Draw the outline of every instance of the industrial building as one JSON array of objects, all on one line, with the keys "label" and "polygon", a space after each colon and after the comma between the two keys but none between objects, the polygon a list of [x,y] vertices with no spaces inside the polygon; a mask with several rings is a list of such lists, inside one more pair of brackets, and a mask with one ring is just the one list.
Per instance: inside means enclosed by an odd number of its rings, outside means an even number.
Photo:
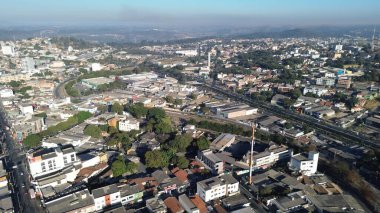
[{"label": "industrial building", "polygon": [[217,151],[222,151],[227,147],[229,147],[234,141],[235,143],[235,135],[223,133],[224,134],[219,135],[212,143],[211,142],[210,149]]},{"label": "industrial building", "polygon": [[82,85],[83,85],[92,89],[97,89],[100,85],[109,84],[115,81],[112,79],[104,77],[96,77],[98,78],[84,79],[81,81]]},{"label": "industrial building", "polygon": [[225,118],[230,119],[257,114],[258,110],[259,109],[255,108],[249,106],[245,104],[237,103],[229,103],[231,104],[227,104],[220,106],[216,107],[215,112],[216,110],[216,115],[221,118]]}]

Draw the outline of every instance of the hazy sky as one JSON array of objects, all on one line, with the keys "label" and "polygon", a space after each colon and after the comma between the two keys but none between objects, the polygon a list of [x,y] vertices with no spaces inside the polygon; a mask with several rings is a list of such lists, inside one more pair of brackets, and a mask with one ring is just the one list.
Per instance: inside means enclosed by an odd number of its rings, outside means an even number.
[{"label": "hazy sky", "polygon": [[266,25],[277,26],[292,25],[296,26],[309,25],[346,25],[369,24],[380,24],[380,0],[2,0],[0,8],[0,19],[2,23],[11,24],[15,23],[20,24],[62,24],[99,23],[154,24],[181,25],[196,25],[200,26],[215,25],[226,26],[230,25],[237,26],[262,26]]}]

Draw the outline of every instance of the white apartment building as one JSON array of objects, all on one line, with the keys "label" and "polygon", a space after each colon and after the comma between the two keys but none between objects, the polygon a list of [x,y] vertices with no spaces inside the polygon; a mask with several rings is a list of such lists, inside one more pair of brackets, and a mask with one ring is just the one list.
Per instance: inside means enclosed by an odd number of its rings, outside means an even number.
[{"label": "white apartment building", "polygon": [[118,187],[114,184],[93,190],[92,192],[94,199],[95,205],[95,209],[98,211],[103,209],[106,207],[112,206],[117,204],[121,203],[121,195]]},{"label": "white apartment building", "polygon": [[209,149],[208,150],[200,151],[199,150],[197,157],[196,155],[196,160],[200,162],[209,170],[214,174],[222,174],[224,171],[224,162]]},{"label": "white apartment building", "polygon": [[36,64],[34,59],[29,57],[27,57],[22,59],[22,65],[23,71],[21,72],[28,73],[34,73],[39,71],[36,68]]},{"label": "white apartment building", "polygon": [[98,71],[102,70],[103,66],[101,64],[97,63],[92,63],[91,66],[91,70],[94,71]]},{"label": "white apartment building", "polygon": [[239,193],[239,183],[232,175],[228,174],[225,175],[216,177],[214,177],[201,181],[197,182],[197,193],[205,202],[209,202],[210,201],[218,198],[230,196]]},{"label": "white apartment building", "polygon": [[317,172],[319,153],[317,152],[312,151],[308,153],[309,154],[303,153],[297,154],[292,156],[289,165],[290,170],[291,170],[302,173],[304,175],[309,176],[314,174]]},{"label": "white apartment building", "polygon": [[2,88],[4,89],[0,89],[0,97],[2,98],[6,98],[13,97],[14,95],[13,90],[9,88]]},{"label": "white apartment building", "polygon": [[308,93],[317,94],[315,95],[321,96],[327,93],[329,91],[325,88],[323,87],[311,86],[307,86],[309,87],[305,87],[303,91],[303,95],[306,95]]},{"label": "white apartment building", "polygon": [[33,111],[33,106],[29,104],[21,104],[19,107],[19,109],[21,113],[21,114],[25,115],[29,114],[33,114],[34,110]]},{"label": "white apartment building", "polygon": [[[265,168],[270,166],[274,164],[279,161],[282,161],[288,159],[292,156],[292,150],[288,149],[288,147],[286,146],[277,146],[279,147],[271,148],[263,152],[256,154],[253,155],[253,167],[258,168]],[[249,151],[245,157],[246,159],[246,163],[250,164],[249,163],[250,156],[250,152]]]},{"label": "white apartment building", "polygon": [[335,50],[338,51],[342,51],[343,49],[343,45],[339,44],[335,46]]},{"label": "white apartment building", "polygon": [[15,49],[13,44],[9,45],[7,45],[3,42],[1,42],[1,47],[2,53],[3,55],[14,56],[15,54]]},{"label": "white apartment building", "polygon": [[66,167],[71,165],[77,161],[76,153],[72,145],[66,145],[64,146],[59,146],[55,148],[41,148],[34,151],[30,153],[27,153],[27,158],[29,171],[31,175],[34,179],[37,177],[49,174],[63,169]]},{"label": "white apartment building", "polygon": [[333,78],[317,78],[316,81],[316,85],[332,86],[336,85],[335,84],[335,79]]},{"label": "white apartment building", "polygon": [[198,54],[198,50],[194,49],[195,50],[191,49],[188,49],[190,50],[179,50],[175,52],[176,54],[186,56],[197,56]]},{"label": "white apartment building", "polygon": [[119,131],[128,132],[132,130],[139,130],[139,122],[137,120],[133,119],[123,119],[125,120],[120,120],[119,123]]}]

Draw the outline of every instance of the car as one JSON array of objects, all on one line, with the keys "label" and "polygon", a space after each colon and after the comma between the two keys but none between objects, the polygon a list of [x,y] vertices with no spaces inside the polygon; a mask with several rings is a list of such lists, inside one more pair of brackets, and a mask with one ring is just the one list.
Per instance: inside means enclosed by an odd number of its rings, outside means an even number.
[{"label": "car", "polygon": [[25,183],[22,183],[22,188],[26,187],[25,186]]},{"label": "car", "polygon": [[23,176],[25,174],[22,172],[20,172],[20,175]]}]

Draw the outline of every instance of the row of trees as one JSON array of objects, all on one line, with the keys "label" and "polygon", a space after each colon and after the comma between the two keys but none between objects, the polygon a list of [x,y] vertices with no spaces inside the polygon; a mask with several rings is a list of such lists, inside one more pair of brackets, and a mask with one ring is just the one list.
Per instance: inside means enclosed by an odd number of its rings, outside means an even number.
[{"label": "row of trees", "polygon": [[31,148],[39,146],[43,138],[49,136],[53,136],[57,134],[62,131],[68,130],[77,125],[84,122],[84,121],[92,116],[92,114],[88,112],[81,111],[69,118],[69,119],[54,126],[48,127],[48,129],[39,133],[30,135],[25,138],[23,142],[24,146]]},{"label": "row of trees", "polygon": [[193,119],[192,119],[188,121],[188,124],[191,124],[196,126],[199,128],[213,130],[213,131],[229,133],[238,135],[249,136],[251,135],[251,132],[249,131],[244,130],[243,128],[233,124],[224,124],[203,120],[198,122]]},{"label": "row of trees", "polygon": [[368,205],[372,207],[372,210],[376,211],[376,207],[380,205],[380,197],[378,193],[354,170],[352,170],[348,164],[342,161],[333,161],[331,162],[320,158],[319,165],[319,169],[323,171],[328,175],[332,177],[339,182],[337,183],[357,193]]}]

